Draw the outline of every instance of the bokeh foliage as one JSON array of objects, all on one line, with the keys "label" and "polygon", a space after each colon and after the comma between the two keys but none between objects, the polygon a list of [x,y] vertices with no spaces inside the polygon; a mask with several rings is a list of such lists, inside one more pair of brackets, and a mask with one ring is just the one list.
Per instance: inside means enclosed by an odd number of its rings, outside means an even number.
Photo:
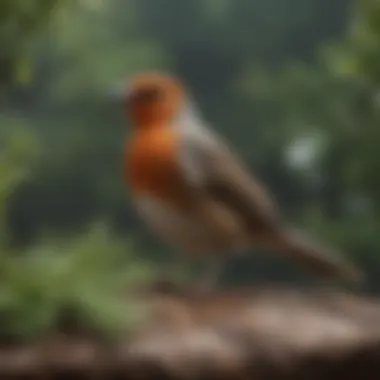
[{"label": "bokeh foliage", "polygon": [[32,0],[28,1],[16,0],[3,0],[0,5],[0,69],[1,67],[0,82],[2,87],[9,85],[15,81],[21,84],[28,82],[30,75],[30,70],[28,58],[29,46],[31,39],[34,35],[42,30],[51,19],[53,12],[63,3],[59,0]]}]

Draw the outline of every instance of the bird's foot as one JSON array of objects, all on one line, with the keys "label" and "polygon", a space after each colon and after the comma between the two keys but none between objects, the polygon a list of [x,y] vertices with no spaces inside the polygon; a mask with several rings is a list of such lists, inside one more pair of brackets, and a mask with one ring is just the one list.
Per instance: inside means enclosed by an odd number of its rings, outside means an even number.
[{"label": "bird's foot", "polygon": [[177,290],[180,285],[173,277],[165,275],[161,275],[156,277],[153,281],[152,285],[155,290],[162,292],[170,292],[174,290]]},{"label": "bird's foot", "polygon": [[197,292],[202,293],[209,293],[214,291],[218,288],[219,280],[224,268],[225,260],[219,257],[210,257],[208,264],[203,272],[196,282],[191,285],[192,289]]},{"label": "bird's foot", "polygon": [[219,276],[213,275],[209,273],[204,273],[203,275],[194,282],[190,286],[193,291],[197,293],[209,293],[213,292],[217,288]]}]

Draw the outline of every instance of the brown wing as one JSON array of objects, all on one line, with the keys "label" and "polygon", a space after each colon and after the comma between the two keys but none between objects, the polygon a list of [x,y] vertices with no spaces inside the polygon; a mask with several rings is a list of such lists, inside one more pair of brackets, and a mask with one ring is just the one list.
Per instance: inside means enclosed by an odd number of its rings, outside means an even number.
[{"label": "brown wing", "polygon": [[272,229],[280,223],[280,216],[273,198],[270,193],[259,180],[252,177],[245,166],[221,138],[214,135],[209,131],[203,130],[198,132],[188,133],[183,141],[184,163],[192,183],[201,193],[209,196],[225,204],[228,208],[232,209],[242,217],[249,229],[260,232],[264,229]]},{"label": "brown wing", "polygon": [[341,278],[351,281],[357,281],[361,279],[362,275],[353,265],[339,255],[324,247],[319,246],[281,221],[281,217],[274,201],[268,190],[258,180],[251,177],[244,165],[220,138],[213,135],[208,131],[199,129],[190,133],[183,139],[184,145],[184,162],[192,179],[192,183],[198,191],[222,202],[230,209],[234,210],[242,218],[253,237],[258,243],[275,250],[304,265],[324,275]]}]

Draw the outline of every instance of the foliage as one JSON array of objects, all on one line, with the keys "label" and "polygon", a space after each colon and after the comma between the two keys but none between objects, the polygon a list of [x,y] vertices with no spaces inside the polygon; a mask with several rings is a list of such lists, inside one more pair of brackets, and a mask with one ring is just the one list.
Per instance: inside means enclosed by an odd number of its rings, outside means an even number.
[{"label": "foliage", "polygon": [[0,64],[1,69],[0,82],[2,86],[9,84],[15,80],[19,83],[27,83],[29,79],[29,63],[27,59],[28,45],[33,35],[39,31],[49,20],[54,10],[58,8],[60,4],[60,0],[31,0],[27,1],[19,0],[2,0],[0,4],[0,49],[1,53]]},{"label": "foliage", "polygon": [[121,333],[125,333],[143,319],[145,310],[137,300],[128,299],[126,295],[137,284],[148,280],[152,273],[152,268],[131,257],[131,248],[116,239],[100,224],[93,227],[85,234],[62,242],[52,241],[38,245],[18,256],[3,255],[0,297],[0,318],[1,322],[0,339],[28,339],[53,333],[65,323],[71,323],[82,331],[91,331],[116,337]]}]

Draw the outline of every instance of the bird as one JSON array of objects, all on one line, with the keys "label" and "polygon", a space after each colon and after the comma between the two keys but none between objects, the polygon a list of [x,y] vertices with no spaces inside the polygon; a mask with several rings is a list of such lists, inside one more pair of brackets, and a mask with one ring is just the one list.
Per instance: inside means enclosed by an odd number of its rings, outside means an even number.
[{"label": "bird", "polygon": [[199,286],[207,288],[216,285],[229,260],[237,253],[248,251],[256,247],[275,252],[327,279],[353,283],[362,281],[363,274],[351,261],[334,251],[315,242],[303,232],[286,221],[282,215],[272,193],[248,168],[244,161],[224,136],[216,132],[201,115],[184,82],[174,75],[162,72],[146,72],[133,75],[123,86],[122,109],[130,123],[130,134],[125,144],[123,163],[123,177],[129,188],[136,210],[148,229],[166,244],[179,252],[168,267],[166,275],[178,273],[180,267],[193,260],[205,260],[205,267],[198,280]]}]

